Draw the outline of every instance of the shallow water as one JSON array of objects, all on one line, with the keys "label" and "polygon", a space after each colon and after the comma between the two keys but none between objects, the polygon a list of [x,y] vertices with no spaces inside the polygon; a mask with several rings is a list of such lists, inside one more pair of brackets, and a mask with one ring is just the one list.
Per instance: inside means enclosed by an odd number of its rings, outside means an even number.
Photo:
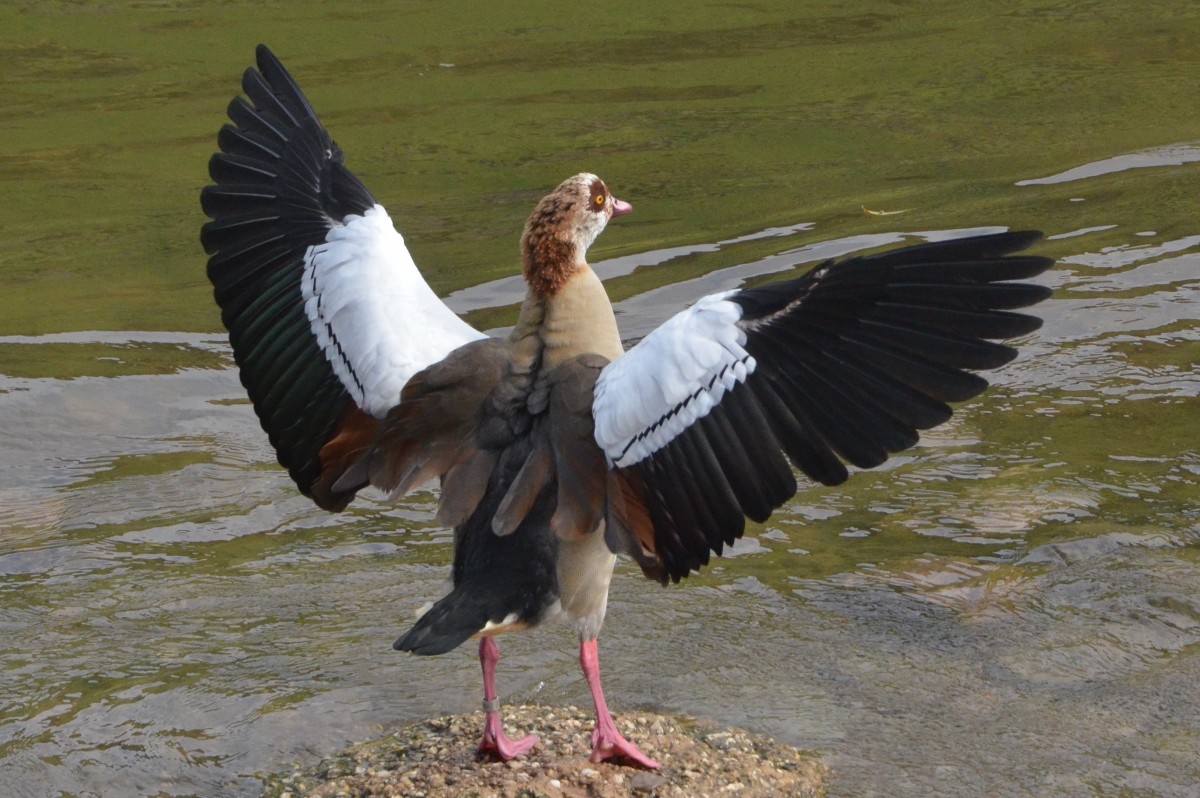
[{"label": "shallow water", "polygon": [[[810,7],[801,20],[790,4],[704,8],[688,16],[546,11],[542,26],[446,8],[325,19],[325,8],[294,4],[286,14],[235,4],[216,10],[185,4],[10,5],[0,9],[8,131],[0,150],[0,190],[15,201],[0,220],[0,429],[0,770],[14,795],[255,795],[259,777],[411,719],[477,707],[478,671],[472,650],[426,660],[397,655],[389,645],[443,579],[450,535],[434,525],[432,493],[391,505],[371,495],[342,517],[326,515],[295,494],[244,399],[204,280],[195,197],[224,107],[261,36],[290,64],[368,184],[389,206],[434,285],[478,326],[503,329],[521,295],[512,255],[521,219],[544,190],[581,167],[598,172],[638,209],[608,230],[593,251],[630,341],[699,296],[880,245],[1015,226],[1041,226],[1050,236],[1037,250],[1059,258],[1045,324],[989,390],[911,450],[838,489],[808,488],[705,574],[664,591],[622,567],[601,645],[611,703],[704,715],[822,751],[834,767],[831,795],[1191,795],[1200,779],[1200,407],[1200,232],[1195,133],[1178,114],[1200,77],[1182,42],[1200,33],[1192,14],[1172,7],[1169,28],[1147,7],[1097,2],[1084,18],[1052,3],[1018,3],[1001,16],[969,3],[927,12]],[[555,626],[505,639],[500,688],[508,701],[586,702],[570,629]],[[330,35],[318,52],[309,47],[314,24]],[[608,64],[603,86],[593,87],[597,57]]]}]

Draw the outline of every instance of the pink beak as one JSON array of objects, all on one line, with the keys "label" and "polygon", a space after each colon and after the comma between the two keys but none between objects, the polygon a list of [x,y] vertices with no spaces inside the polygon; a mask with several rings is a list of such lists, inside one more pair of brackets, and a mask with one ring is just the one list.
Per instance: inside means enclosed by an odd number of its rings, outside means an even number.
[{"label": "pink beak", "polygon": [[630,213],[633,211],[633,206],[629,203],[621,200],[613,196],[612,213],[612,218]]}]

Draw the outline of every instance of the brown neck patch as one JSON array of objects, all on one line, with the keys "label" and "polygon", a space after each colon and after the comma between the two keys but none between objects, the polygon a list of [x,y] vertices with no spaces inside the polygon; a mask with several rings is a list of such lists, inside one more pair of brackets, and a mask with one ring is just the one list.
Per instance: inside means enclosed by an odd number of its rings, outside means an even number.
[{"label": "brown neck patch", "polygon": [[563,286],[577,268],[577,243],[569,237],[571,216],[575,211],[576,202],[570,198],[554,194],[545,197],[527,221],[521,242],[521,252],[524,277],[531,291],[539,297],[550,298]]}]

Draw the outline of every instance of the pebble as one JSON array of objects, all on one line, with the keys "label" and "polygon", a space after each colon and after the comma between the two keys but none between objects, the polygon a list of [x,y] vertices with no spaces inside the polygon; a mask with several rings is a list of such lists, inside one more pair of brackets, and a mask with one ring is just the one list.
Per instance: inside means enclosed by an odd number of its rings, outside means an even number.
[{"label": "pebble", "polygon": [[642,771],[634,775],[631,780],[631,787],[634,792],[652,792],[661,786],[667,783],[667,779],[660,774]]},{"label": "pebble", "polygon": [[729,750],[732,745],[732,734],[725,732],[710,734],[703,737],[706,743],[719,750]]},{"label": "pebble", "polygon": [[475,747],[483,720],[482,711],[426,720],[406,726],[374,742],[359,745],[302,769],[267,778],[262,798],[340,798],[443,798],[454,795],[476,795],[480,798],[511,798],[534,795],[544,798],[710,798],[813,798],[822,794],[825,768],[812,755],[742,730],[717,728],[707,721],[637,712],[617,713],[618,727],[647,754],[665,764],[662,772],[648,772],[604,762],[597,764],[588,761],[594,718],[590,709],[505,705],[504,720],[513,735],[538,734],[543,743],[521,759],[503,763],[476,760]]}]

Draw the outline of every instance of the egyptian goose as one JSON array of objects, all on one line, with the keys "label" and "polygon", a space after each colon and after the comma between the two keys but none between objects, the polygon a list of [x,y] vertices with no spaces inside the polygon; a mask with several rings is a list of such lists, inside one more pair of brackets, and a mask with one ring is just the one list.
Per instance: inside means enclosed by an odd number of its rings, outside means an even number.
[{"label": "egyptian goose", "polygon": [[988,383],[972,371],[1002,366],[1016,351],[995,341],[1035,331],[1041,320],[1013,312],[1048,297],[1046,287],[1010,281],[1037,276],[1053,263],[1049,258],[1015,255],[1040,237],[1037,232],[1015,232],[928,243],[822,264],[796,279],[703,297],[625,352],[608,297],[584,254],[611,219],[633,210],[593,174],[571,176],[540,202],[525,225],[519,252],[528,290],[516,326],[505,339],[490,338],[457,318],[426,285],[387,213],[353,173],[295,82],[266,46],[242,81],[247,99],[234,98],[209,167],[214,184],[201,193],[208,270],[244,385],[279,459],[301,491],[322,508],[340,512],[368,484],[399,497],[436,477],[442,483],[438,522],[455,529],[451,587],[394,646],[418,654],[440,654],[478,637],[487,718],[479,751],[506,760],[536,745],[535,736],[510,741],[503,732],[495,683],[496,635],[565,614],[579,630],[580,661],[598,713],[591,758],[658,767],[616,729],[600,686],[597,646],[616,554],[627,554],[655,581],[676,583],[742,535],[745,516],[761,523],[798,489],[793,467],[815,482],[835,486],[848,478],[847,464],[868,469],[918,442],[918,432],[948,420],[952,403],[978,395]]}]

